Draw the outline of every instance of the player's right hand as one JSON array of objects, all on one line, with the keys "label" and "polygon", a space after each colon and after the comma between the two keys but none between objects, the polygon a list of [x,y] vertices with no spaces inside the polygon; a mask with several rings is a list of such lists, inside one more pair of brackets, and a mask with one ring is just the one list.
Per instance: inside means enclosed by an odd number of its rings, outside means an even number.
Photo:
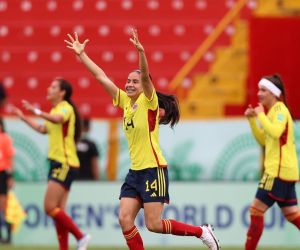
[{"label": "player's right hand", "polygon": [[13,105],[11,112],[13,114],[17,116],[21,119],[25,118],[24,117],[24,115],[22,111],[23,110],[21,110],[18,108],[14,106]]},{"label": "player's right hand", "polygon": [[69,40],[64,40],[67,45],[67,49],[68,48],[74,51],[77,55],[81,55],[84,51],[86,45],[89,41],[89,39],[87,39],[82,43],[79,42],[77,33],[75,31],[74,34],[74,38],[72,35],[68,34]]},{"label": "player's right hand", "polygon": [[251,104],[249,105],[248,106],[246,110],[245,109],[244,115],[247,117],[255,117],[256,115],[255,111]]}]

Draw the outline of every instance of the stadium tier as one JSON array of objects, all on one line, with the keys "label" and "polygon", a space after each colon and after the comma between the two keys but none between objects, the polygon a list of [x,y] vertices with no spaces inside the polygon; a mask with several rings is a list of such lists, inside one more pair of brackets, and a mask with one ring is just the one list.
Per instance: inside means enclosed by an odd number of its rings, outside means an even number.
[{"label": "stadium tier", "polygon": [[[169,82],[194,52],[198,46],[212,31],[221,19],[234,5],[234,1],[224,0],[200,0],[196,1],[162,0],[133,1],[129,0],[117,1],[102,0],[86,1],[80,0],[50,1],[30,0],[0,0],[0,7],[1,22],[0,27],[0,47],[1,77],[9,92],[9,104],[19,105],[21,99],[26,98],[43,108],[48,106],[45,98],[46,88],[54,77],[61,76],[72,82],[75,87],[75,98],[78,103],[88,115],[96,117],[115,117],[119,112],[112,111],[110,99],[97,84],[93,78],[66,47],[63,41],[68,33],[77,32],[81,39],[89,38],[90,42],[87,47],[87,52],[107,73],[114,80],[118,86],[122,87],[126,80],[129,71],[138,68],[137,53],[128,40],[130,27],[135,27],[139,30],[140,38],[143,42],[147,52],[151,72],[158,89],[169,92]],[[186,79],[191,79],[196,72],[205,72],[214,59],[214,51],[208,51],[207,55],[196,66]],[[228,27],[212,47],[229,44],[232,34],[232,27]],[[241,13],[245,17],[249,16],[250,7]]]},{"label": "stadium tier", "polygon": [[[276,69],[269,63],[260,64],[257,70],[257,53],[273,62],[274,51],[270,51],[267,56],[258,43],[265,39],[250,39],[256,34],[266,35],[258,30],[266,24],[254,25],[262,17],[292,17],[298,14],[298,5],[288,0],[272,0],[268,1],[258,0],[121,0],[67,0],[63,1],[49,0],[0,0],[0,53],[1,71],[0,80],[3,81],[9,95],[6,111],[10,110],[11,104],[18,105],[21,99],[27,98],[41,108],[48,107],[44,95],[49,84],[54,77],[61,76],[72,82],[75,88],[75,100],[85,114],[94,117],[109,118],[119,116],[119,112],[111,106],[111,100],[97,84],[95,80],[79,62],[75,55],[67,49],[64,42],[67,33],[77,32],[82,40],[89,37],[90,41],[86,49],[88,53],[105,71],[110,78],[120,87],[124,85],[129,72],[138,67],[138,57],[136,51],[128,41],[131,26],[137,28],[147,53],[151,74],[158,90],[177,94],[183,107],[182,118],[205,118],[242,115],[245,106],[250,101],[255,101],[258,77],[275,72],[282,74],[288,86],[297,81],[297,70],[292,74],[280,66]],[[209,45],[193,66],[175,86],[172,82],[180,71],[189,61],[200,46],[204,44],[209,39]],[[281,45],[280,51],[289,50],[284,55],[295,55],[295,49],[282,40],[284,36],[274,40]],[[229,20],[223,19],[240,3],[240,9]],[[290,95],[292,103],[292,109],[295,114],[297,97],[293,91]],[[211,88],[209,96],[200,90],[204,87]],[[281,25],[296,25],[296,18]],[[203,109],[203,100],[206,100],[210,111]],[[216,32],[220,31],[216,39],[210,39]],[[285,58],[292,63],[296,58]],[[235,94],[227,97],[226,92]],[[296,111],[296,117],[300,117],[299,112]],[[278,36],[275,29],[274,36]],[[297,62],[290,65],[298,65]],[[223,23],[223,27],[218,27]]]}]

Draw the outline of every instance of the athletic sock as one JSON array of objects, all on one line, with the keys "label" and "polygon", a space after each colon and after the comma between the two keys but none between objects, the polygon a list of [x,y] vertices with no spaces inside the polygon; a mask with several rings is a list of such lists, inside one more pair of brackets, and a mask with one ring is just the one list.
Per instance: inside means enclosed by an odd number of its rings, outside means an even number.
[{"label": "athletic sock", "polygon": [[68,230],[60,224],[56,222],[55,221],[55,225],[57,236],[59,243],[59,250],[67,250],[69,249],[68,244]]},{"label": "athletic sock", "polygon": [[300,216],[299,216],[294,220],[290,222],[293,223],[300,231]]},{"label": "athletic sock", "polygon": [[57,223],[64,227],[67,231],[72,233],[77,240],[79,240],[84,236],[83,234],[78,227],[68,215],[62,210],[58,208],[55,209],[48,214],[54,219],[55,223]]},{"label": "athletic sock", "polygon": [[300,230],[300,211],[296,211],[298,212],[295,212],[285,215],[286,219],[293,224]]},{"label": "athletic sock", "polygon": [[174,220],[162,220],[163,228],[163,233],[166,234],[170,234],[184,236],[194,236],[198,238],[202,235],[202,228],[199,226],[195,226],[187,224],[182,223]]},{"label": "athletic sock", "polygon": [[143,242],[138,230],[134,225],[131,229],[125,232],[123,232],[124,237],[128,246],[130,250],[144,250]]},{"label": "athletic sock", "polygon": [[250,223],[249,228],[247,233],[247,237],[245,245],[245,250],[255,250],[257,246],[261,236],[263,232],[264,224],[264,212],[252,207],[250,209],[250,215],[251,213],[250,219]]}]

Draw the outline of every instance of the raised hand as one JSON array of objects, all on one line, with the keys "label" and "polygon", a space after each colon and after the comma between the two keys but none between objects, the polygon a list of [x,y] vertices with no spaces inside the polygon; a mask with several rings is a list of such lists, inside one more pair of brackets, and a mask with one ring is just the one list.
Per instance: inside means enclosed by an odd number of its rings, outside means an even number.
[{"label": "raised hand", "polygon": [[143,46],[142,45],[139,41],[137,31],[136,29],[132,29],[132,37],[129,39],[137,49],[138,51],[143,52],[144,50]]},{"label": "raised hand", "polygon": [[245,116],[248,117],[252,117],[256,116],[255,110],[254,109],[251,104],[249,105],[248,106],[245,112],[244,113]]},{"label": "raised hand", "polygon": [[14,106],[13,105],[11,112],[13,114],[17,116],[21,119],[25,118],[24,117],[24,115],[22,111],[18,108]]},{"label": "raised hand", "polygon": [[84,52],[85,47],[86,45],[89,41],[89,39],[87,39],[82,43],[79,42],[77,33],[75,31],[74,33],[74,38],[72,35],[68,34],[69,40],[64,40],[67,45],[67,49],[68,48],[72,50],[78,55],[79,55]]},{"label": "raised hand", "polygon": [[24,108],[25,109],[33,113],[36,113],[34,111],[35,107],[30,103],[26,100],[22,100],[22,104]]},{"label": "raised hand", "polygon": [[262,112],[264,112],[264,108],[262,104],[261,103],[257,103],[259,104],[254,108],[256,115],[257,115]]}]

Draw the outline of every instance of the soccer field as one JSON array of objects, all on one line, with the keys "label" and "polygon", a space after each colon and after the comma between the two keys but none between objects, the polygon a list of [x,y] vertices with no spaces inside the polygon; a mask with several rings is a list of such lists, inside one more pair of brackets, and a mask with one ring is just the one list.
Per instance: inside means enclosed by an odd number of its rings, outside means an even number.
[{"label": "soccer field", "polygon": [[[3,250],[57,250],[57,248],[55,247],[39,247],[35,246],[30,247],[26,246],[27,247],[17,246],[10,246],[0,245],[0,249]],[[183,247],[177,248],[171,247],[173,248],[147,248],[147,250],[195,250],[200,248],[189,248]],[[92,247],[88,249],[91,250],[126,250],[129,248],[118,248],[96,247]],[[258,250],[262,249],[267,250],[295,250],[298,248],[284,248],[280,247],[274,248],[267,248],[263,247],[265,248],[258,248]],[[225,250],[243,250],[243,248],[228,247],[224,248],[223,247],[220,249]],[[201,249],[208,249],[203,247],[202,247]],[[75,250],[75,248],[71,248],[71,250]]]}]

